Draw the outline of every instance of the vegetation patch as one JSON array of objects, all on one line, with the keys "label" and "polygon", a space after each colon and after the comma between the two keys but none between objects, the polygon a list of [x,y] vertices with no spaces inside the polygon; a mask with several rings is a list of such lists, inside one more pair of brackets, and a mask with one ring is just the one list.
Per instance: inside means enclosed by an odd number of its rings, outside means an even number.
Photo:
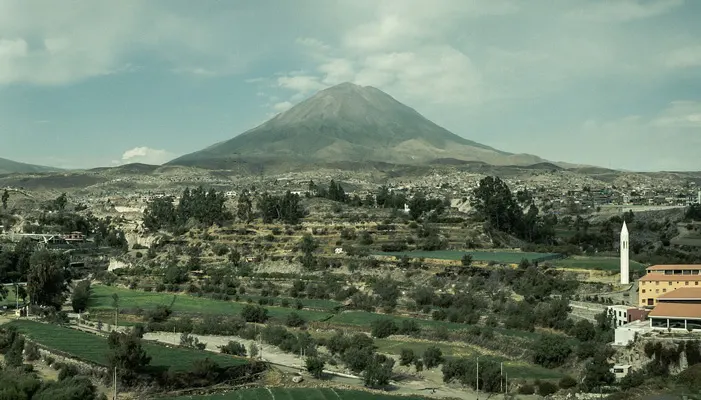
[{"label": "vegetation patch", "polygon": [[[107,366],[109,349],[107,339],[97,335],[59,326],[30,321],[17,320],[7,324],[16,327],[19,331],[43,346],[69,355],[75,358],[103,366]],[[208,358],[223,367],[245,365],[249,360],[224,355],[191,349],[172,347],[168,347],[150,343],[143,343],[147,354],[152,357],[151,366],[158,368],[172,369],[176,371],[181,370],[187,370],[196,361]]]},{"label": "vegetation patch", "polygon": [[473,261],[489,262],[490,261],[510,264],[519,263],[522,259],[527,259],[531,262],[539,262],[561,258],[562,254],[554,253],[520,252],[498,251],[467,251],[445,250],[438,250],[434,251],[419,251],[397,252],[377,252],[373,255],[401,257],[404,256],[411,258],[420,258],[459,261],[467,254],[471,256]]},{"label": "vegetation patch", "polygon": [[[146,292],[121,288],[95,285],[93,289],[92,296],[89,303],[90,308],[101,310],[114,309],[112,295],[116,293],[119,297],[119,303],[120,309],[142,309],[146,310],[155,308],[159,306],[168,306],[172,303],[172,312],[181,313],[207,315],[239,315],[247,304],[242,302],[225,301],[202,298],[181,294],[175,294]],[[309,310],[295,310],[298,314],[308,321],[316,321],[328,319],[331,315],[325,312]],[[267,307],[269,316],[275,319],[284,320],[291,312],[290,308],[278,307]]]}]

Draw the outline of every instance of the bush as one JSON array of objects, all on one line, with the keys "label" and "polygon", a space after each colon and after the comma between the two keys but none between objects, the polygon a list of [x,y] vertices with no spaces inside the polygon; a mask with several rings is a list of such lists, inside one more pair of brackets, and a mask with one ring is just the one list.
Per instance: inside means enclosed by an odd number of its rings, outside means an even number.
[{"label": "bush", "polygon": [[397,332],[398,328],[394,321],[388,318],[384,318],[373,321],[371,324],[372,332],[372,336],[379,338],[385,338]]},{"label": "bush", "polygon": [[244,357],[246,356],[246,349],[244,345],[238,342],[234,341],[229,341],[227,345],[219,347],[221,353],[226,354]]},{"label": "bush", "polygon": [[403,366],[411,365],[417,358],[413,350],[404,348],[400,350],[400,365]]},{"label": "bush", "polygon": [[286,325],[290,327],[298,327],[303,326],[306,322],[300,315],[294,312],[292,312],[287,316],[286,321]]},{"label": "bush", "polygon": [[538,394],[543,397],[551,395],[557,392],[558,390],[558,386],[548,381],[540,381],[538,384]]},{"label": "bush", "polygon": [[441,364],[444,360],[442,352],[438,347],[434,346],[429,346],[425,351],[422,358],[425,366],[427,369],[431,369]]},{"label": "bush", "polygon": [[562,377],[559,382],[559,387],[563,389],[569,389],[574,387],[577,386],[577,381],[572,377],[568,375],[563,377]]},{"label": "bush", "polygon": [[39,350],[36,344],[32,342],[27,342],[24,349],[25,359],[30,362],[40,359],[40,355]]},{"label": "bush", "polygon": [[252,322],[263,323],[267,321],[268,317],[268,310],[262,307],[249,304],[244,306],[241,312],[241,315],[246,322]]},{"label": "bush", "polygon": [[518,388],[518,392],[519,394],[528,395],[532,395],[535,393],[535,389],[533,385],[527,383],[522,385]]}]

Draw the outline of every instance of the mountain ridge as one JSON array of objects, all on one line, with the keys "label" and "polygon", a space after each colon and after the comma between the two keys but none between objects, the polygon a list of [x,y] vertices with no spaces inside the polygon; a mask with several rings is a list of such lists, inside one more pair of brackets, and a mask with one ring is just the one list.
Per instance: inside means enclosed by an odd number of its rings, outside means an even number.
[{"label": "mountain ridge", "polygon": [[27,173],[33,173],[56,172],[62,169],[52,167],[30,164],[19,162],[4,158],[0,158],[0,174]]},{"label": "mountain ridge", "polygon": [[166,164],[199,166],[208,165],[224,165],[236,161],[243,162],[247,159],[280,159],[318,161],[380,161],[402,164],[425,164],[437,159],[452,158],[465,161],[480,161],[495,165],[529,165],[550,162],[534,155],[509,153],[465,138],[455,134],[429,120],[414,109],[403,104],[390,95],[376,88],[369,86],[362,87],[351,83],[343,83],[323,90],[263,123],[237,136],[175,159]]}]

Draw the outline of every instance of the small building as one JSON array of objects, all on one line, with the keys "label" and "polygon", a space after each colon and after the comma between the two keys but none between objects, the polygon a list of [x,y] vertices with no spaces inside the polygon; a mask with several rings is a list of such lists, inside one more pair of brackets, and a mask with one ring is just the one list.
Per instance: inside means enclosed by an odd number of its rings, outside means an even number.
[{"label": "small building", "polygon": [[650,320],[650,327],[654,329],[670,329],[691,331],[701,331],[701,288],[691,287],[689,288],[682,288],[671,291],[657,298],[657,304],[648,316]]},{"label": "small building", "polygon": [[636,320],[616,328],[615,331],[614,341],[611,345],[618,346],[626,346],[636,340],[636,337],[652,331],[649,321],[643,320],[644,321]]},{"label": "small building", "polygon": [[631,307],[624,305],[613,305],[607,307],[607,311],[609,315],[612,315],[615,319],[615,327],[619,327],[629,322],[628,317],[628,311]]},{"label": "small building", "polygon": [[618,364],[613,366],[610,371],[614,374],[617,380],[619,380],[627,376],[631,369],[631,365],[626,364],[624,365],[620,365]]}]

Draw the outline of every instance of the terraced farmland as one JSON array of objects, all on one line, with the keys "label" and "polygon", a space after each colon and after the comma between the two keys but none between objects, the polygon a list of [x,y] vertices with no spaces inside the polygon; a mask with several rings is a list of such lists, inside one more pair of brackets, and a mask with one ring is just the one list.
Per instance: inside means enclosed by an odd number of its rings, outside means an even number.
[{"label": "terraced farmland", "polygon": [[[172,308],[174,313],[180,313],[206,315],[238,315],[247,303],[194,297],[190,295],[148,292],[108,286],[95,285],[93,289],[93,293],[90,300],[89,307],[97,310],[113,309],[112,295],[116,293],[119,297],[120,309],[152,309],[159,305],[168,305],[173,304]],[[298,310],[291,308],[268,306],[266,307],[271,318],[282,320],[294,311],[307,321],[316,321],[328,319],[331,315],[327,312],[311,310]]]},{"label": "terraced farmland", "polygon": [[405,396],[393,396],[360,391],[344,390],[328,388],[257,388],[228,392],[230,393],[220,394],[200,396],[187,396],[164,399],[165,400],[283,400],[387,400],[426,400],[426,398],[413,396],[409,397]]},{"label": "terraced farmland", "polygon": [[[68,354],[75,358],[103,366],[107,365],[107,355],[109,351],[107,341],[105,337],[68,328],[26,320],[19,320],[8,323],[8,325],[17,327],[18,330],[43,346]],[[150,365],[154,367],[167,369],[172,367],[175,371],[189,369],[195,361],[208,358],[222,366],[234,366],[247,364],[248,360],[225,355],[184,348],[172,348],[151,343],[144,343],[144,349],[152,358]]]},{"label": "terraced farmland", "polygon": [[452,260],[454,261],[461,260],[465,254],[470,254],[474,261],[478,261],[487,262],[491,261],[511,264],[518,263],[523,259],[527,259],[532,262],[537,261],[543,261],[560,258],[561,254],[553,253],[519,252],[479,251],[466,251],[441,250],[437,251],[418,251],[396,252],[378,252],[373,254],[380,256],[389,256],[400,257],[405,255],[411,258],[424,258],[429,259]]}]

